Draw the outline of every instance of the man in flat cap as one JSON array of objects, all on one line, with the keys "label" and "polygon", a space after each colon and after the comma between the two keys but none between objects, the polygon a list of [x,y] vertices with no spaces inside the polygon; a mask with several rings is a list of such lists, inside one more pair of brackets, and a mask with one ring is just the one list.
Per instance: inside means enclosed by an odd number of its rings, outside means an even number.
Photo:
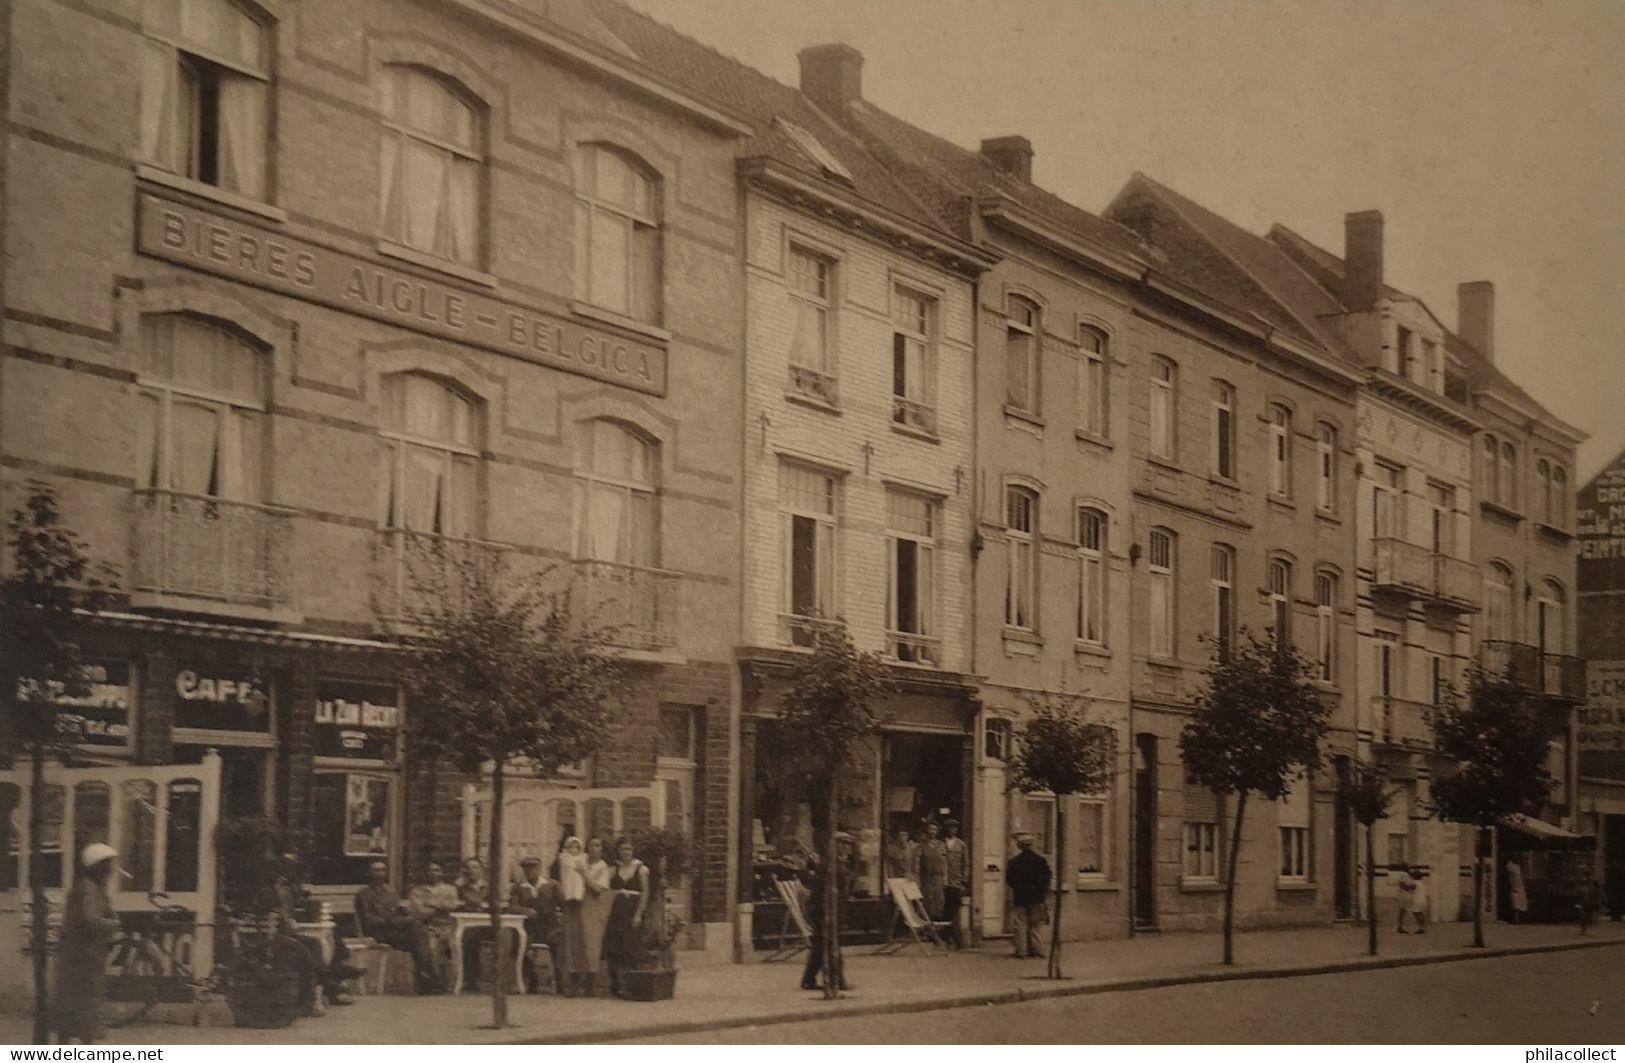
[{"label": "man in flat cap", "polygon": [[1045,858],[1034,850],[1034,835],[1021,831],[1014,837],[1019,851],[1007,861],[1005,880],[1010,892],[1010,910],[1015,958],[1045,956],[1039,928],[1049,922],[1045,900],[1051,880],[1051,870]]},{"label": "man in flat cap", "polygon": [[[801,981],[801,989],[816,990],[821,988],[817,979],[825,966],[824,946],[825,876],[833,871],[838,919],[840,907],[849,893],[851,885],[850,867],[854,842],[853,835],[844,831],[838,831],[835,836],[836,857],[834,869],[820,867],[809,883],[812,893],[807,905],[807,914],[812,933],[809,954]],[[846,981],[838,947],[831,977],[841,991],[850,991],[852,987]]]},{"label": "man in flat cap", "polygon": [[[562,928],[560,917],[560,897],[558,885],[543,872],[541,859],[531,854],[520,861],[521,876],[510,889],[509,905],[525,915],[526,930],[530,943],[550,946],[555,992],[560,991]],[[535,971],[531,970],[526,981],[533,991],[540,991]]]},{"label": "man in flat cap", "polygon": [[961,949],[967,947],[959,925],[959,916],[963,898],[969,889],[970,877],[970,860],[968,847],[964,839],[959,836],[959,821],[949,818],[943,824],[943,844],[946,866],[943,891],[943,907],[942,918],[948,922],[945,938]]}]

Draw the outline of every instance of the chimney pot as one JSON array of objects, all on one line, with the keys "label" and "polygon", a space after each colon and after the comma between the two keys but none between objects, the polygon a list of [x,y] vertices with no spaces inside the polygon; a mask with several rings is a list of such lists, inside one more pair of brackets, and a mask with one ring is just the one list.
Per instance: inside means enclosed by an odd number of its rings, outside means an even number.
[{"label": "chimney pot", "polygon": [[1343,300],[1350,309],[1360,311],[1373,309],[1381,298],[1384,289],[1383,272],[1384,249],[1383,244],[1384,220],[1379,210],[1368,210],[1346,214],[1345,219],[1345,270]]},{"label": "chimney pot", "polygon": [[1457,331],[1461,338],[1474,348],[1487,360],[1494,363],[1494,304],[1495,296],[1493,283],[1486,280],[1459,283],[1457,291]]},{"label": "chimney pot", "polygon": [[1002,171],[1024,182],[1031,182],[1033,150],[1031,142],[1025,136],[1010,135],[982,140],[979,152]]},{"label": "chimney pot", "polygon": [[818,106],[835,115],[842,114],[848,105],[862,100],[862,76],[863,56],[858,50],[844,43],[832,43],[804,48],[798,54],[800,65],[800,90]]}]

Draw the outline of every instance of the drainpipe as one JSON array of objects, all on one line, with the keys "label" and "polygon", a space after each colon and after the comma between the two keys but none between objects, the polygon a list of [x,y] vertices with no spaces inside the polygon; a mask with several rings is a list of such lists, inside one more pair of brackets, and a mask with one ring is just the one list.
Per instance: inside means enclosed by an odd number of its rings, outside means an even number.
[{"label": "drainpipe", "polygon": [[1138,849],[1137,822],[1138,800],[1138,743],[1134,727],[1135,715],[1135,696],[1133,690],[1133,606],[1136,598],[1134,574],[1141,553],[1138,541],[1136,515],[1130,512],[1129,580],[1124,611],[1128,631],[1124,643],[1126,666],[1128,772],[1127,777],[1128,815],[1128,860],[1125,868],[1128,930],[1131,938],[1137,935],[1137,871]]}]

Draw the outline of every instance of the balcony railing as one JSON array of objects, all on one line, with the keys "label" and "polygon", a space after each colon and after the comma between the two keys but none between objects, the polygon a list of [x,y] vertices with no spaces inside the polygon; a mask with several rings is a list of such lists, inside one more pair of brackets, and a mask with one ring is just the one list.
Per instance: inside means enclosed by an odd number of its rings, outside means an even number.
[{"label": "balcony railing", "polygon": [[292,514],[277,508],[161,489],[142,489],[135,496],[136,514],[130,588],[136,592],[199,599],[265,608],[285,603],[288,598],[288,563],[292,533]]},{"label": "balcony railing", "polygon": [[1534,692],[1551,697],[1574,701],[1584,701],[1586,684],[1586,665],[1583,659],[1566,655],[1543,652],[1538,646],[1499,640],[1485,640],[1481,646],[1480,661],[1482,667],[1492,674],[1505,676]]},{"label": "balcony railing", "polygon": [[416,614],[457,605],[482,576],[489,575],[504,548],[491,542],[399,529],[381,529],[374,541],[375,607],[380,617],[409,620]]},{"label": "balcony railing", "polygon": [[781,637],[788,645],[809,648],[815,646],[817,631],[837,626],[837,622],[818,616],[796,613],[780,613],[779,618]]},{"label": "balcony railing", "polygon": [[790,391],[825,405],[834,406],[838,404],[838,386],[835,376],[807,367],[793,364],[789,367],[790,381]]},{"label": "balcony railing", "polygon": [[1378,695],[1373,698],[1372,705],[1377,741],[1388,746],[1413,749],[1428,749],[1434,746],[1431,705],[1390,696]]},{"label": "balcony railing", "polygon": [[655,650],[674,646],[677,640],[680,576],[668,571],[603,561],[579,560],[574,563],[577,604],[593,625],[610,629],[609,640],[616,645],[637,649]]},{"label": "balcony railing", "polygon": [[889,631],[887,635],[888,652],[897,660],[931,667],[941,667],[941,640],[937,637],[905,632]]},{"label": "balcony railing", "polygon": [[1441,602],[1476,608],[1479,600],[1479,580],[1476,566],[1470,561],[1434,552],[1431,548],[1396,538],[1374,539],[1374,582],[1378,586],[1415,595],[1433,597]]},{"label": "balcony railing", "polygon": [[934,407],[921,402],[894,395],[892,400],[893,406],[893,422],[908,428],[934,435],[937,429],[937,419]]}]

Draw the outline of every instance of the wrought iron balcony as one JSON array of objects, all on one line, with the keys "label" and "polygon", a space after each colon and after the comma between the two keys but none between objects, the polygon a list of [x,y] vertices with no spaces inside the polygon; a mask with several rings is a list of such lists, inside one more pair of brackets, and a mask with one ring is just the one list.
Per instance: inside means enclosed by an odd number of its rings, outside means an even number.
[{"label": "wrought iron balcony", "polygon": [[1372,698],[1372,715],[1375,728],[1375,740],[1381,744],[1395,748],[1421,750],[1433,748],[1435,743],[1432,721],[1433,705],[1385,695],[1378,695]]},{"label": "wrought iron balcony", "polygon": [[937,637],[905,632],[889,631],[887,635],[887,645],[889,654],[898,660],[930,667],[941,667],[941,640]]},{"label": "wrought iron balcony", "polygon": [[141,489],[135,495],[136,512],[130,589],[135,592],[266,608],[287,602],[292,519],[290,512],[273,507],[160,489]]},{"label": "wrought iron balcony", "polygon": [[374,541],[375,610],[386,619],[410,619],[412,615],[457,602],[482,574],[488,574],[503,550],[502,546],[485,541],[400,529],[380,529]]},{"label": "wrought iron balcony", "polygon": [[574,563],[577,604],[593,625],[610,628],[610,642],[627,648],[653,650],[672,647],[677,641],[680,578],[676,573],[652,568],[596,560],[579,560]]},{"label": "wrought iron balcony", "polygon": [[1428,547],[1391,537],[1374,539],[1374,583],[1379,588],[1432,599],[1443,605],[1472,610],[1478,608],[1480,590],[1477,567],[1470,561],[1435,552]]},{"label": "wrought iron balcony", "polygon": [[1572,656],[1543,652],[1538,646],[1499,640],[1486,640],[1481,644],[1480,665],[1490,673],[1504,676],[1533,692],[1554,698],[1576,702],[1585,700],[1586,678],[1585,660]]}]

